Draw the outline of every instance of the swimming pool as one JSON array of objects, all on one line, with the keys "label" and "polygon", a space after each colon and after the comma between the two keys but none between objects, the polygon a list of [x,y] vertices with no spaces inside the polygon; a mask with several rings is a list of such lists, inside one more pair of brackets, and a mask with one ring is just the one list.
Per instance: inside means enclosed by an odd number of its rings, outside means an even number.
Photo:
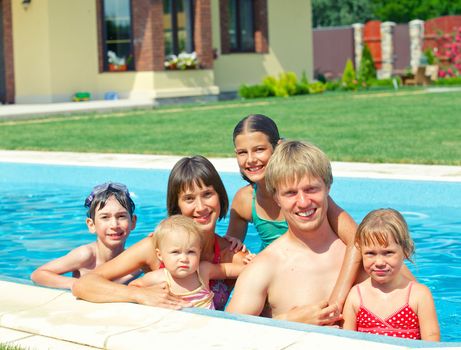
[{"label": "swimming pool", "polygon": [[[126,183],[134,194],[134,199],[137,205],[138,225],[129,238],[128,245],[132,244],[152,230],[157,222],[165,216],[165,192],[168,174],[167,170],[132,169],[0,163],[0,208],[2,215],[0,230],[3,239],[0,243],[0,279],[30,284],[29,274],[45,261],[64,254],[74,247],[94,240],[94,236],[88,233],[84,222],[85,216],[83,201],[93,185],[110,180]],[[408,265],[419,280],[432,290],[437,308],[443,341],[461,341],[461,336],[457,330],[461,325],[461,294],[459,287],[461,272],[461,243],[457,235],[461,232],[461,183],[420,181],[375,180],[365,179],[336,178],[332,188],[332,197],[358,221],[370,210],[380,207],[393,207],[403,212],[410,226],[416,245],[415,265]],[[237,174],[224,172],[222,176],[231,197],[244,183]],[[254,231],[250,230],[246,243],[253,251],[260,247]],[[218,223],[218,232],[225,232],[227,222]]]}]

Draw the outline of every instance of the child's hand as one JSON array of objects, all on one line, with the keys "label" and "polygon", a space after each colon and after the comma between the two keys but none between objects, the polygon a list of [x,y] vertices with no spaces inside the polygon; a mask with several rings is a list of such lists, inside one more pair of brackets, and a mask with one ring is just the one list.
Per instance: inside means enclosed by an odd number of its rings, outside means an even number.
[{"label": "child's hand", "polygon": [[231,244],[229,249],[235,252],[237,252],[241,250],[242,252],[246,252],[247,250],[246,246],[242,243],[242,241],[237,238],[230,236],[226,235],[222,237],[227,240]]},{"label": "child's hand", "polygon": [[249,253],[243,258],[243,262],[245,265],[250,263],[256,255],[257,254]]}]

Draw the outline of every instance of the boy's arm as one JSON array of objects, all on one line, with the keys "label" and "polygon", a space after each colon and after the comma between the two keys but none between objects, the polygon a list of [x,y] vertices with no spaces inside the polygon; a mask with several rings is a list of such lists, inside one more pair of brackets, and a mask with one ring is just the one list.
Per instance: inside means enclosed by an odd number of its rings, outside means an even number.
[{"label": "boy's arm", "polygon": [[85,245],[74,249],[64,256],[51,261],[37,268],[31,275],[31,279],[37,284],[49,287],[67,289],[71,289],[76,279],[76,278],[61,275],[69,272],[74,272],[87,265],[88,262],[95,258],[93,251],[90,245]]},{"label": "boy's arm", "polygon": [[227,312],[253,315],[260,315],[264,307],[268,293],[268,289],[272,278],[272,270],[270,261],[260,258],[259,260],[255,260],[245,268],[239,276],[236,283],[232,297],[226,309]]},{"label": "boy's arm", "polygon": [[359,305],[359,299],[358,294],[356,288],[352,288],[346,300],[345,305],[343,311],[343,318],[344,322],[343,325],[343,329],[350,330],[357,330],[356,320],[356,316],[357,310],[356,305]]},{"label": "boy's arm", "polygon": [[330,294],[329,303],[331,305],[336,304],[341,311],[350,289],[356,280],[361,266],[361,255],[354,242],[357,225],[350,215],[336,204],[330,196],[328,199],[328,220],[332,228],[338,235],[341,240],[347,245],[346,252],[340,272],[339,276],[331,295]]},{"label": "boy's arm", "polygon": [[417,313],[419,321],[421,336],[421,340],[434,341],[440,341],[440,330],[434,303],[432,295],[429,289],[425,286],[421,284],[415,284],[414,287],[413,296],[418,298],[417,309]]},{"label": "boy's arm", "polygon": [[151,271],[145,274],[141,277],[134,280],[129,283],[129,286],[142,287],[149,287],[160,283],[165,281],[165,275],[163,269],[158,269],[160,270]]}]

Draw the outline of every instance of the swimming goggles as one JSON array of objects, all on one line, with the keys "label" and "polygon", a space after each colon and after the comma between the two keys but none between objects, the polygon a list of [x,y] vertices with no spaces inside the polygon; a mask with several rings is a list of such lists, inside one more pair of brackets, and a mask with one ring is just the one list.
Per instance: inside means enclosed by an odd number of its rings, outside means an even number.
[{"label": "swimming goggles", "polygon": [[90,194],[85,200],[85,207],[89,208],[96,195],[100,194],[101,193],[110,189],[117,191],[123,192],[127,197],[131,198],[127,186],[120,183],[108,182],[95,186]]}]

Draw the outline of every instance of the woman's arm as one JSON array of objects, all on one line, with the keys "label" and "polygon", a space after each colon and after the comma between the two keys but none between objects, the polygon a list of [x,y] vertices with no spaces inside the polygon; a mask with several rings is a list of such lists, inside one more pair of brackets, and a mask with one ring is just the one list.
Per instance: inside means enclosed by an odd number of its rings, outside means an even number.
[{"label": "woman's arm", "polygon": [[336,204],[330,196],[328,199],[328,220],[333,229],[338,235],[341,240],[347,245],[346,252],[340,272],[339,276],[329,300],[330,305],[337,304],[340,311],[343,309],[344,303],[351,288],[357,278],[359,270],[361,266],[361,255],[354,242],[355,238],[355,233],[357,229],[357,225],[350,215]]},{"label": "woman's arm", "polygon": [[230,263],[213,264],[207,261],[202,261],[200,264],[200,273],[212,280],[215,279],[233,279],[237,278],[246,265]]},{"label": "woman's arm", "polygon": [[155,256],[152,238],[148,237],[137,243],[113,259],[100,266],[90,273],[77,280],[72,287],[72,291],[75,296],[82,299],[94,302],[132,302],[147,305],[179,309],[182,306],[188,306],[181,299],[170,294],[166,283],[162,283],[151,287],[141,288],[115,283],[114,280],[133,272],[145,266],[152,267],[155,263]]},{"label": "woman's arm", "polygon": [[165,281],[165,275],[161,268],[160,270],[151,271],[143,275],[143,276],[132,281],[128,284],[129,286],[142,287],[149,287],[154,285],[159,284]]}]

